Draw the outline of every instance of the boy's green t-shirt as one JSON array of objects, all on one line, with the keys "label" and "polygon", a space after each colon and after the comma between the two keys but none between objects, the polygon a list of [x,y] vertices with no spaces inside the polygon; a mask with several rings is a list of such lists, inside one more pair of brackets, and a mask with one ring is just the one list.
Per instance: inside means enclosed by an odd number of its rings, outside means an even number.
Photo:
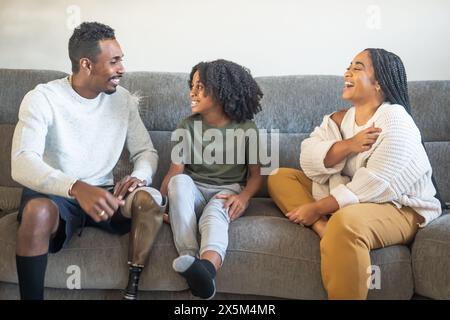
[{"label": "boy's green t-shirt", "polygon": [[249,164],[259,164],[259,144],[258,129],[253,121],[248,121],[240,123],[233,121],[222,127],[214,127],[203,121],[200,114],[195,114],[186,118],[178,125],[176,133],[179,143],[185,147],[180,149],[178,155],[185,166],[185,173],[189,175],[193,180],[204,183],[215,185],[223,185],[236,183],[245,184],[247,177]]}]

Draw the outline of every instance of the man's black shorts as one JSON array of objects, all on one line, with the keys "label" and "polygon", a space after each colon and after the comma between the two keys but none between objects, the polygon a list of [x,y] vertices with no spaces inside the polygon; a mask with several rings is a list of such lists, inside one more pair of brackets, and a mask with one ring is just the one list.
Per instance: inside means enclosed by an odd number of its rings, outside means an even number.
[{"label": "man's black shorts", "polygon": [[[49,252],[53,253],[57,252],[67,245],[72,236],[80,228],[80,237],[82,229],[86,226],[96,227],[111,233],[121,235],[130,231],[131,223],[131,219],[111,219],[97,223],[81,208],[77,200],[53,195],[49,195],[37,192],[27,188],[24,188],[22,193],[21,202],[17,218],[20,224],[21,221],[23,210],[29,200],[36,198],[47,198],[53,201],[57,206],[59,210],[59,217],[60,217],[58,229],[54,237],[50,240],[49,247]],[[108,191],[112,192],[113,187],[105,187]],[[116,212],[115,215],[120,213]]]}]

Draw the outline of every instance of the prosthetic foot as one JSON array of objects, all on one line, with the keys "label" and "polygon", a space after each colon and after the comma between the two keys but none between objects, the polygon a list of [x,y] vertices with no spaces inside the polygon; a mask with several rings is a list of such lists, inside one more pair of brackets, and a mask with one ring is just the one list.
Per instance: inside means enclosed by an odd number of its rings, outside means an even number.
[{"label": "prosthetic foot", "polygon": [[163,219],[163,214],[165,210],[167,202],[165,198],[160,206],[148,192],[142,190],[137,192],[134,196],[131,207],[131,219],[132,217],[129,245],[129,253],[128,257],[129,271],[129,278],[127,287],[124,294],[124,299],[129,300],[136,300],[138,291],[139,278],[147,260],[155,239],[162,225]]}]

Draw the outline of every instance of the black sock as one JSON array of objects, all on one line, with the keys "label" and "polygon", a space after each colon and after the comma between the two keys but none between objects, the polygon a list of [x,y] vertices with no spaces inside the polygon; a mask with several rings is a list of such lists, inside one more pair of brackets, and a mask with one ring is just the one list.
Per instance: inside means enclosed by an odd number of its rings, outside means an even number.
[{"label": "black sock", "polygon": [[43,300],[44,296],[44,284],[45,274],[47,263],[47,253],[42,255],[36,256],[27,257],[29,256],[20,256],[16,255],[16,261],[20,292],[20,296],[22,300]]},{"label": "black sock", "polygon": [[197,296],[204,299],[209,299],[213,297],[215,293],[215,284],[214,279],[216,275],[216,271],[214,265],[210,261],[203,259],[202,260],[195,258],[195,259],[191,266],[184,272],[180,273],[187,281],[193,295]]}]

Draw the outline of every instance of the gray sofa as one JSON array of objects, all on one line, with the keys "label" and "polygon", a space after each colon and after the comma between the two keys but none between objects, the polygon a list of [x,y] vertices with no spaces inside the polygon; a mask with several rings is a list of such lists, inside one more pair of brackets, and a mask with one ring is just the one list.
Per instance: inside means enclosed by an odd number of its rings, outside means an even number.
[{"label": "gray sofa", "polygon": [[[263,298],[326,299],[326,294],[321,282],[320,267],[319,238],[309,229],[290,223],[281,213],[268,196],[265,188],[253,199],[245,215],[231,224],[229,234],[230,242],[225,262],[217,277],[217,298]],[[46,279],[46,299],[119,299],[127,280],[127,255],[128,235],[119,237],[88,227],[81,237],[75,236],[69,247],[49,257]],[[299,144],[321,121],[323,115],[347,104],[339,99],[343,80],[338,76],[284,76],[256,78],[264,92],[263,111],[255,118],[259,128],[280,129],[280,166],[299,167]],[[445,214],[419,232],[410,247],[398,245],[371,251],[372,262],[381,268],[381,289],[370,290],[369,299],[408,299],[417,296],[439,299],[450,299],[450,215]],[[38,70],[22,70],[0,69],[0,299],[17,299],[18,293],[15,257],[16,215],[21,189],[10,177],[10,157],[11,141],[20,103],[25,93],[40,83],[65,76],[62,72]],[[123,78],[122,85],[132,92],[139,92],[142,97],[140,108],[141,116],[160,155],[159,169],[154,179],[154,186],[158,187],[169,165],[171,147],[170,134],[180,120],[190,113],[187,81],[189,75],[174,73],[130,72]],[[415,119],[422,132],[442,195],[446,201],[450,200],[450,81],[421,81],[410,83],[410,93]],[[141,299],[192,299],[185,282],[171,267],[172,260],[177,256],[169,225],[164,225],[159,235],[140,283]],[[68,267],[72,265],[79,266],[81,273],[81,290],[67,290]],[[115,170],[116,180],[131,171],[125,151]]]}]

